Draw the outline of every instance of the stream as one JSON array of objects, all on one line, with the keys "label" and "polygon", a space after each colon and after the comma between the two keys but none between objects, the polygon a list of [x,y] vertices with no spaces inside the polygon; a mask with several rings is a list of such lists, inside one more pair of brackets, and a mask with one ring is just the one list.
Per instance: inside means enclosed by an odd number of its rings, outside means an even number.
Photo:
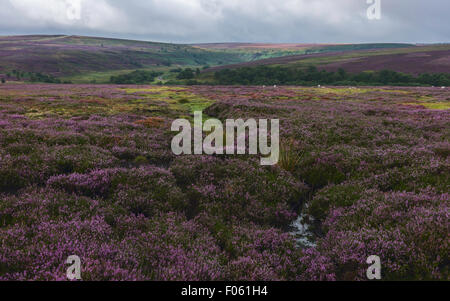
[{"label": "stream", "polygon": [[290,233],[296,238],[297,244],[298,247],[303,249],[307,248],[316,247],[316,243],[314,241],[314,234],[309,231],[309,226],[305,222],[308,216],[304,213],[305,210],[303,209],[298,218],[293,222],[291,226],[292,230]]}]

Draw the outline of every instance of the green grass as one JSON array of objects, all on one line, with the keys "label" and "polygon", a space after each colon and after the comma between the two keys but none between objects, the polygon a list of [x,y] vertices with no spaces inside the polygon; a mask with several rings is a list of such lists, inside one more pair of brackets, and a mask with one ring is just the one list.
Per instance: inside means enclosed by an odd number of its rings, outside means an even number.
[{"label": "green grass", "polygon": [[440,102],[428,103],[422,102],[419,102],[415,103],[403,103],[406,105],[418,106],[422,106],[428,109],[435,110],[450,110],[450,102]]},{"label": "green grass", "polygon": [[180,117],[190,118],[190,115],[197,111],[203,111],[214,103],[214,101],[199,96],[189,91],[185,88],[168,86],[153,86],[140,89],[123,89],[128,93],[137,94],[145,100],[159,101],[167,104],[169,109],[178,113]]},{"label": "green grass", "polygon": [[75,84],[94,83],[94,82],[100,84],[105,84],[109,83],[111,76],[115,76],[125,74],[132,72],[136,70],[154,71],[163,72],[168,72],[169,67],[156,67],[152,68],[146,68],[130,69],[118,70],[99,72],[92,72],[81,74],[70,76],[63,77],[62,80],[70,81]]},{"label": "green grass", "polygon": [[151,71],[162,72],[163,74],[159,77],[155,78],[154,82],[150,82],[147,84],[156,84],[160,82],[164,84],[170,81],[177,81],[176,77],[178,73],[169,72],[170,70],[178,68],[183,68],[181,69],[190,68],[194,70],[200,66],[191,65],[181,66],[182,65],[169,66],[171,67],[163,66],[158,66],[143,68],[129,69],[119,70],[105,71],[84,73],[76,75],[62,77],[61,80],[66,81],[70,81],[75,84],[84,84],[89,83],[104,84],[108,84],[111,76],[115,76],[130,73],[136,70]]}]

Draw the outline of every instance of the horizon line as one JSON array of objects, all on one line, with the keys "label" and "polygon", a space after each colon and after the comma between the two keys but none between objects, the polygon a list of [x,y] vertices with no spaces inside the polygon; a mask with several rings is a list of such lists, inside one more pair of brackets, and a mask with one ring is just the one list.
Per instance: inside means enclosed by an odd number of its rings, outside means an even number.
[{"label": "horizon line", "polygon": [[376,44],[398,44],[421,45],[443,45],[450,44],[450,41],[446,42],[403,42],[399,41],[395,42],[307,42],[309,41],[301,42],[274,42],[260,41],[256,42],[228,41],[200,42],[190,42],[186,43],[178,42],[171,42],[154,40],[129,38],[118,37],[100,36],[91,35],[69,34],[47,34],[36,33],[32,34],[0,34],[0,38],[13,37],[31,37],[35,36],[48,37],[70,37],[93,38],[130,41],[140,42],[159,43],[163,44],[186,45],[203,45],[226,44],[250,44],[255,45],[262,44],[281,45],[279,44],[292,45],[353,45]]}]

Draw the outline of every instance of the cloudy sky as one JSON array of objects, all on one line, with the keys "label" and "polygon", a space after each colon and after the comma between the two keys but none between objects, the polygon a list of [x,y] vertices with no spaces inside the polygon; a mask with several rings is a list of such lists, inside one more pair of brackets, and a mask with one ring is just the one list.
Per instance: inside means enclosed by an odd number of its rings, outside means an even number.
[{"label": "cloudy sky", "polygon": [[[31,34],[69,34],[126,38],[170,42],[190,43],[199,42],[278,42],[323,43],[390,42],[418,42],[422,43],[450,42],[450,1],[446,0],[0,0],[0,35]],[[381,1],[381,20],[368,20],[367,11],[372,1]]]}]

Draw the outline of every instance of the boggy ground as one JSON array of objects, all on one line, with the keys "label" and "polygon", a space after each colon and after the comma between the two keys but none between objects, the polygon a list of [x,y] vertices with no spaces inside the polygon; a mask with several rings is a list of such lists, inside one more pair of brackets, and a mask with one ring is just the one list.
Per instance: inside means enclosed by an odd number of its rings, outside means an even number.
[{"label": "boggy ground", "polygon": [[[184,87],[61,85],[2,85],[0,89],[0,280],[64,280],[67,266],[64,261],[71,255],[81,256],[83,280],[365,280],[368,255],[381,256],[383,279],[448,279],[449,249],[449,108],[450,94],[448,88],[383,88],[221,87]],[[280,164],[272,167],[260,167],[258,158],[247,156],[174,156],[170,149],[172,119],[191,116],[194,110],[203,110],[209,116],[219,118],[279,118],[281,122],[282,150]],[[288,229],[302,209],[307,214],[315,241],[315,247],[300,247]]]}]

